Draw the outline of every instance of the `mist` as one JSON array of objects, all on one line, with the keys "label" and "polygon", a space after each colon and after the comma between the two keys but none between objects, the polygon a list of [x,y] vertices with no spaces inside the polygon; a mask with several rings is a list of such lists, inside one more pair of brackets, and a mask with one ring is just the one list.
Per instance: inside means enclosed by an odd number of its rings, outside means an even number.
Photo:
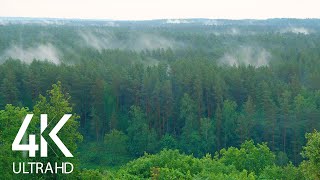
[{"label": "mist", "polygon": [[312,32],[308,29],[303,27],[289,27],[285,29],[283,29],[279,32],[283,33],[287,33],[302,34],[307,35],[311,33]]},{"label": "mist", "polygon": [[242,46],[233,51],[225,53],[223,57],[219,59],[219,63],[224,65],[237,66],[242,65],[246,65],[246,66],[250,65],[255,67],[268,66],[271,55],[268,51],[263,48],[248,46]]},{"label": "mist", "polygon": [[25,48],[20,47],[22,46],[18,46],[14,45],[9,48],[5,50],[1,58],[5,60],[9,58],[18,59],[28,64],[30,64],[34,59],[42,61],[47,61],[51,62],[55,64],[59,64],[60,63],[59,56],[59,52],[52,44],[48,43],[49,44],[41,44],[35,47]]},{"label": "mist", "polygon": [[168,24],[183,24],[190,23],[193,21],[190,21],[182,19],[169,19],[165,22]]},{"label": "mist", "polygon": [[147,49],[155,49],[162,48],[166,49],[168,48],[175,49],[183,46],[183,44],[176,41],[172,39],[164,37],[158,34],[154,33],[133,32],[129,32],[124,38],[120,38],[111,31],[100,31],[97,30],[93,31],[79,31],[79,35],[86,46],[93,48],[101,52],[104,49],[115,49],[132,50],[139,51]]},{"label": "mist", "polygon": [[216,20],[208,20],[203,23],[203,24],[207,26],[217,26],[221,24]]}]

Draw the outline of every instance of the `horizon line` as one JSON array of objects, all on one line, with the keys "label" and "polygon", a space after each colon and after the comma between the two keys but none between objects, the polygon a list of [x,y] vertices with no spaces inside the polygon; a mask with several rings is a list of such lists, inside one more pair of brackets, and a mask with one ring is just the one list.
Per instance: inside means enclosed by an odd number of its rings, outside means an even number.
[{"label": "horizon line", "polygon": [[267,20],[278,19],[283,19],[302,20],[320,20],[320,18],[308,18],[288,17],[280,17],[260,18],[241,18],[237,19],[231,18],[212,18],[204,17],[200,17],[176,18],[164,18],[144,19],[117,19],[97,18],[87,18],[67,17],[44,17],[20,16],[0,16],[0,18],[12,18],[12,19],[16,18],[35,19],[46,19],[65,20],[81,20],[88,21],[92,20],[101,21],[148,21],[167,20],[192,20],[196,19],[215,20],[230,20],[234,21],[249,20],[263,21]]}]

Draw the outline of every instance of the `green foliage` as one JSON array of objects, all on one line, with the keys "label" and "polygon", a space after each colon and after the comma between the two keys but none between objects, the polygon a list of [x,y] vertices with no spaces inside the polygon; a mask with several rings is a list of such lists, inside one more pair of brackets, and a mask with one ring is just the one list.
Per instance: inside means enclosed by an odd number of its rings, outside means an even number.
[{"label": "green foliage", "polygon": [[[148,141],[160,142],[163,136],[168,134],[174,138],[176,144],[174,148],[178,148],[186,153],[199,156],[219,150],[224,147],[237,146],[246,140],[252,139],[257,143],[268,142],[271,150],[277,152],[282,150],[296,166],[302,159],[300,153],[305,142],[304,134],[320,127],[318,119],[320,115],[319,91],[314,84],[319,67],[317,61],[319,56],[316,49],[312,44],[316,44],[319,37],[315,35],[305,36],[270,34],[262,36],[255,35],[249,36],[241,36],[236,40],[232,37],[226,36],[222,38],[204,33],[194,34],[186,34],[173,31],[172,34],[165,31],[164,35],[197,44],[194,49],[170,49],[146,50],[139,52],[120,49],[116,50],[111,49],[98,51],[83,47],[76,48],[73,52],[78,52],[77,58],[68,53],[62,59],[68,61],[75,60],[72,66],[62,63],[58,65],[41,61],[34,61],[30,64],[26,64],[18,60],[8,59],[0,65],[0,106],[3,110],[8,103],[21,107],[26,106],[32,110],[37,101],[39,94],[45,94],[54,82],[61,81],[65,90],[74,98],[68,100],[73,106],[73,112],[79,115],[79,129],[87,142],[96,141],[97,145],[103,143],[105,134],[110,133],[112,129],[117,129],[127,135],[129,140],[136,130],[131,128],[131,106],[139,107],[143,117],[141,138],[147,138],[142,134],[148,134]],[[258,41],[266,46],[266,51],[270,51],[272,57],[268,66],[258,67],[250,65],[233,66],[221,65],[219,61],[225,54],[236,49],[239,42],[246,43]],[[63,39],[56,38],[52,41],[59,41],[58,46],[69,40],[65,34],[73,36],[73,28],[48,27],[49,33],[57,33],[61,31]],[[10,27],[1,27],[9,37],[16,38],[9,33],[21,32],[35,35],[33,31],[41,31],[32,26],[22,30],[20,26]],[[131,147],[137,149],[128,153],[134,157],[141,156],[144,151],[155,152],[162,148],[155,143],[151,143],[143,148]],[[148,64],[149,59],[158,60],[158,64]],[[226,46],[217,46],[212,44],[224,43]],[[126,31],[119,27],[115,32]],[[137,145],[132,142],[128,147]],[[300,41],[312,43],[295,43]],[[83,28],[90,32],[91,28]],[[9,40],[5,35],[4,39]]]},{"label": "green foliage", "polygon": [[103,175],[97,170],[87,170],[85,169],[81,171],[79,175],[79,179],[82,179],[95,180],[103,179]]},{"label": "green foliage", "polygon": [[[126,144],[128,140],[128,138],[125,134],[120,131],[116,130],[112,130],[109,134],[106,134],[104,140],[108,150],[110,153],[121,154],[126,154],[127,152],[126,148]],[[112,147],[114,148],[111,148]]]},{"label": "green foliage", "polygon": [[301,163],[301,170],[307,179],[320,179],[320,133],[316,131],[312,132],[314,133],[308,133],[306,134],[307,144],[303,148],[302,156],[307,159]]},{"label": "green foliage", "polygon": [[165,134],[162,138],[160,142],[159,143],[160,148],[161,150],[165,148],[168,149],[176,149],[177,147],[177,140],[176,142],[175,138],[168,134]]},{"label": "green foliage", "polygon": [[[1,150],[0,157],[0,167],[1,171],[0,175],[0,179],[12,179],[13,176],[17,176],[17,178],[23,178],[23,176],[15,175],[12,171],[12,162],[22,162],[30,160],[28,156],[27,152],[17,152],[11,150],[11,146],[23,121],[25,117],[29,112],[28,108],[23,108],[15,107],[9,104],[7,104],[4,110],[0,110],[0,152]],[[34,134],[36,130],[36,125],[35,121],[31,121],[26,133],[28,134],[30,133]],[[25,135],[24,138],[28,138]]]},{"label": "green foliage", "polygon": [[185,150],[183,151],[189,154],[193,153],[198,156],[201,155],[202,146],[201,137],[199,131],[199,122],[196,117],[196,110],[195,103],[188,94],[184,94],[184,95],[181,101],[180,114],[180,118],[181,118],[183,122],[185,122],[184,126],[182,129],[181,142],[180,140],[181,145],[181,149]]},{"label": "green foliage", "polygon": [[[55,64],[41,59],[25,63],[24,59],[18,60],[1,56],[0,61],[0,107],[1,111],[0,124],[0,147],[8,156],[1,154],[1,167],[4,171],[5,179],[11,179],[8,168],[13,158],[19,160],[23,157],[20,152],[11,152],[11,141],[21,124],[20,119],[23,113],[28,113],[27,107],[35,113],[29,133],[37,133],[39,113],[48,112],[51,122],[48,132],[64,113],[73,113],[72,118],[58,135],[81,162],[80,168],[95,168],[100,170],[116,168],[130,160],[141,156],[146,152],[153,154],[164,148],[178,149],[182,152],[200,158],[207,154],[232,146],[237,147],[246,140],[252,140],[257,143],[267,142],[271,150],[277,154],[276,160],[271,162],[271,155],[264,144],[252,145],[247,142],[239,148],[229,148],[214,164],[206,163],[209,168],[218,167],[210,171],[180,170],[174,167],[149,167],[148,177],[169,179],[174,178],[189,179],[244,179],[254,177],[272,179],[271,174],[278,178],[289,179],[301,171],[311,179],[317,179],[317,159],[311,154],[316,152],[316,143],[307,144],[307,150],[302,148],[306,142],[305,133],[320,129],[320,75],[320,51],[319,20],[297,20],[278,19],[255,22],[243,21],[221,21],[228,25],[214,26],[205,26],[194,23],[182,25],[168,25],[154,26],[157,22],[147,22],[136,25],[131,22],[121,22],[126,26],[113,27],[87,26],[86,22],[75,22],[66,26],[46,25],[48,26],[11,24],[0,26],[0,54],[6,54],[11,48],[16,46],[27,50],[35,48],[40,44],[50,43],[59,53],[60,64]],[[155,48],[152,40],[144,50],[134,43],[144,33],[148,34],[148,38],[155,36],[169,40],[170,48]],[[97,48],[79,38],[84,34],[88,34],[98,42],[106,42],[106,33],[119,42],[117,46],[108,45]],[[307,27],[314,30],[309,34],[280,33],[287,24],[294,24]],[[136,174],[120,173],[119,179],[139,178]],[[302,161],[301,150],[305,159],[298,170],[287,165],[291,160],[296,167]],[[240,34],[236,35],[227,33],[233,28],[239,30]],[[83,171],[83,176],[91,176],[91,171]],[[39,95],[51,88],[46,97]],[[56,146],[52,147],[60,157],[60,151]],[[64,85],[62,90],[59,83],[51,87],[58,80]],[[77,130],[83,135],[84,143],[79,143],[81,137]],[[51,160],[57,159],[54,153],[50,152]],[[117,173],[110,172],[107,176],[116,177]],[[267,61],[261,64],[262,58]],[[125,171],[121,167],[119,172]],[[46,140],[48,135],[44,132]],[[129,45],[125,43],[129,39]]]},{"label": "green foliage", "polygon": [[153,130],[148,127],[145,117],[145,115],[141,110],[140,108],[136,106],[132,106],[130,112],[130,121],[129,123],[130,125],[127,130],[129,138],[129,146],[128,148],[130,153],[134,156],[140,156],[145,152],[154,152],[155,149],[157,145],[156,144],[156,136]]},{"label": "green foliage", "polygon": [[180,154],[178,150],[164,150],[159,153],[154,155],[146,154],[142,157],[130,162],[115,172],[113,172],[113,178],[116,179],[125,177],[131,179],[146,179],[150,178],[155,179],[204,179],[208,178],[211,179],[218,179],[223,177],[229,179],[254,179],[254,174],[248,174],[246,171],[240,172],[235,169],[234,166],[227,166],[213,159],[208,154],[206,157],[199,159],[194,157],[190,155]]},{"label": "green foliage", "polygon": [[[64,94],[62,91],[61,81],[56,84],[52,84],[52,89],[47,91],[47,97],[40,95],[39,100],[34,107],[34,116],[38,118],[40,117],[40,114],[48,114],[48,120],[50,123],[47,128],[47,130],[42,134],[45,139],[47,139],[48,144],[55,144],[48,134],[51,130],[58,122],[62,118],[64,114],[69,114],[73,113],[72,107],[69,102],[70,98],[69,94]],[[67,146],[70,152],[73,152],[74,157],[71,159],[64,156],[61,151],[57,146],[51,146],[52,150],[48,149],[48,158],[38,158],[37,162],[52,162],[50,163],[59,162],[71,162],[74,166],[74,170],[75,174],[79,171],[78,154],[75,154],[78,145],[83,139],[82,135],[78,132],[79,124],[80,123],[76,120],[80,117],[76,114],[73,114],[71,117],[59,132],[58,135],[63,143]],[[45,177],[50,178],[56,177],[56,175],[46,174]],[[63,177],[63,175],[57,174],[58,177]],[[67,177],[71,178],[70,176]]]},{"label": "green foliage", "polygon": [[201,140],[203,144],[204,151],[207,152],[212,152],[214,150],[215,146],[215,139],[214,128],[213,121],[211,119],[207,118],[201,118],[200,121],[200,130]]},{"label": "green foliage", "polygon": [[259,179],[274,179],[293,180],[302,180],[306,178],[302,175],[302,174],[299,169],[291,164],[287,164],[289,165],[281,167],[279,166],[274,166],[276,165],[266,167],[260,174],[258,178]]},{"label": "green foliage", "polygon": [[[108,151],[107,153],[106,148],[104,144],[99,144],[95,142],[82,142],[86,145],[81,145],[80,143],[79,151],[78,149],[81,158],[80,159],[80,166],[81,168],[94,169],[98,169],[102,167],[105,167],[112,164],[112,163],[116,161],[112,161],[112,157],[110,157]],[[125,159],[122,157],[120,157],[116,160],[121,160]]]},{"label": "green foliage", "polygon": [[207,172],[209,173],[203,173],[195,178],[193,179],[208,179],[219,180],[223,179],[232,180],[240,180],[238,179],[245,180],[254,180],[256,179],[254,173],[249,173],[245,170],[241,172],[233,172],[229,174],[217,173]]},{"label": "green foliage", "polygon": [[280,166],[284,166],[288,164],[289,163],[289,159],[286,153],[285,153],[281,151],[279,151],[276,155],[276,164]]},{"label": "green foliage", "polygon": [[275,156],[270,150],[267,146],[266,144],[259,144],[255,145],[253,141],[245,141],[241,146],[241,148],[229,147],[231,148],[226,149],[222,149],[219,153],[220,158],[219,161],[227,165],[233,165],[240,171],[246,170],[249,172],[253,172],[256,174],[260,174],[260,173],[265,167],[273,165],[275,160]]},{"label": "green foliage", "polygon": [[195,103],[190,97],[188,94],[184,94],[184,95],[181,101],[180,112],[180,117],[185,123],[183,129],[183,135],[184,135],[188,136],[193,130],[197,130],[197,124],[198,126],[196,119],[196,109],[194,105]]},{"label": "green foliage", "polygon": [[239,137],[241,142],[242,142],[249,139],[253,137],[253,133],[252,132],[257,122],[256,121],[256,113],[255,106],[251,97],[252,96],[249,96],[246,102],[243,104],[242,111],[238,118],[237,123],[236,132],[239,133]]},{"label": "green foliage", "polygon": [[235,133],[236,127],[236,123],[238,116],[236,110],[237,106],[236,102],[228,100],[225,100],[223,104],[223,109],[222,114],[223,120],[224,138],[224,147],[227,147],[231,145],[232,143],[230,142],[235,142],[235,140],[237,137],[237,135]]},{"label": "green foliage", "polygon": [[[70,102],[70,98],[69,94],[63,94],[61,84],[59,81],[57,84],[52,84],[52,89],[47,92],[48,98],[41,95],[39,97],[40,99],[34,107],[34,112],[35,116],[40,117],[40,114],[48,114],[48,118],[51,122],[47,129],[49,129],[55,126],[55,125],[61,118],[65,114],[69,114],[73,112]],[[68,149],[73,152],[77,149],[77,143],[81,142],[83,137],[78,131],[79,123],[77,120],[80,117],[76,114],[73,114],[71,118],[67,122],[59,132],[59,135],[64,143],[68,145]],[[61,153],[59,149],[56,149],[55,153],[56,151],[59,155]],[[49,139],[51,138],[46,138]]]},{"label": "green foliage", "polygon": [[107,159],[109,162],[108,164],[112,166],[123,163],[122,162],[120,157],[124,157],[128,155],[127,145],[128,141],[128,137],[123,132],[116,130],[112,130],[111,132],[105,135],[104,142],[106,147]]}]

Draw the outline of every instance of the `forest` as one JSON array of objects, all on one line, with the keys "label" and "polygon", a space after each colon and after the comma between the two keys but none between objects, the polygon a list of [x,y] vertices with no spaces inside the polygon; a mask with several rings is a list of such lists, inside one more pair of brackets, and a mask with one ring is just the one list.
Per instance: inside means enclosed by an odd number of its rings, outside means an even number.
[{"label": "forest", "polygon": [[[267,20],[217,20],[195,19],[191,22],[171,23],[165,20],[133,22],[104,22],[76,21],[66,22],[57,20],[47,24],[39,20],[31,20],[25,23],[15,20],[3,19],[0,24],[0,145],[1,157],[0,166],[1,172],[0,179],[28,179],[89,179],[300,179],[320,179],[320,62],[320,20],[275,19]],[[12,161],[31,161],[47,162],[66,161],[66,158],[54,152],[49,152],[51,158],[27,158],[20,152],[12,152],[11,145],[21,124],[21,119],[31,112],[39,119],[30,125],[29,133],[38,131],[40,114],[46,112],[51,120],[57,121],[66,113],[73,114],[72,118],[59,133],[61,139],[76,156],[70,160],[76,166],[73,174],[41,175],[35,174],[14,176],[12,172]]]}]

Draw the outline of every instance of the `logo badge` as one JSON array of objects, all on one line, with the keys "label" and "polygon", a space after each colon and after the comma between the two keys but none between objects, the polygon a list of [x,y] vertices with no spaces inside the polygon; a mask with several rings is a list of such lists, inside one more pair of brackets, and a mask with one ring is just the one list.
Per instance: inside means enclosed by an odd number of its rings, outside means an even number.
[{"label": "logo badge", "polygon": [[[29,157],[35,157],[35,153],[39,150],[39,146],[36,142],[36,135],[33,134],[29,135],[29,144],[20,144],[27,129],[32,119],[33,115],[34,114],[27,114],[12,144],[12,150],[15,151],[29,151]],[[72,115],[70,114],[65,114],[51,131],[49,134],[49,136],[59,148],[66,157],[73,157],[73,156],[70,152],[57,135],[57,134]],[[47,127],[47,114],[41,114],[40,119],[41,132],[40,135],[41,136],[40,143],[40,148],[41,146],[40,153],[41,157],[47,157],[47,146],[48,146],[47,142],[42,135],[42,134]]]}]

